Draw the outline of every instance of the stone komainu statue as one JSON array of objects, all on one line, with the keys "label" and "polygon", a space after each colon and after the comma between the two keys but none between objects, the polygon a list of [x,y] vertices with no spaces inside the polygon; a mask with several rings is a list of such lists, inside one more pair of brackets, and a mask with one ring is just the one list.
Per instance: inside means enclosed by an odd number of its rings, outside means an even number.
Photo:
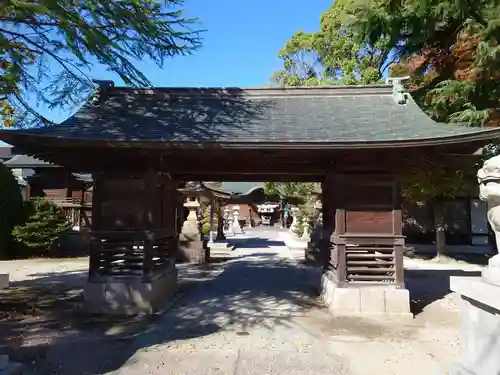
[{"label": "stone komainu statue", "polygon": [[[497,249],[500,244],[500,154],[485,161],[481,169],[478,171],[477,175],[479,186],[479,198],[487,203],[487,217],[495,237]],[[498,254],[489,260],[489,266],[483,270],[483,279],[492,284],[500,286],[500,255]]]}]

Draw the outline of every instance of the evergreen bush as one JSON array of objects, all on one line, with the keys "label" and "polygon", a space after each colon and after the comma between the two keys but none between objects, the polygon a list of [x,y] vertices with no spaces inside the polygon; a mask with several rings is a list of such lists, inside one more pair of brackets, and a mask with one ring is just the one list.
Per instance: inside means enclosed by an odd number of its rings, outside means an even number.
[{"label": "evergreen bush", "polygon": [[41,199],[37,199],[26,204],[26,221],[22,224],[15,226],[12,233],[16,242],[22,246],[25,252],[24,256],[50,256],[52,251],[57,244],[60,237],[71,230],[71,225],[64,216],[60,207],[51,202]]}]

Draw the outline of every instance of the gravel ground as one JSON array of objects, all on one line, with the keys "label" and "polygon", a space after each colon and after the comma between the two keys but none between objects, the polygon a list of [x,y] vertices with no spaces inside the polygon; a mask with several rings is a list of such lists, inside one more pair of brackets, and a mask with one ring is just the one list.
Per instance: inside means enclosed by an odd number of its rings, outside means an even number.
[{"label": "gravel ground", "polygon": [[458,296],[448,291],[450,274],[476,273],[480,268],[461,264],[435,265],[429,262],[406,260],[408,286],[412,295],[412,304],[416,317],[412,323],[406,325],[355,319],[334,319],[315,297],[309,281],[315,270],[298,265],[295,258],[304,255],[291,253],[281,242],[282,232],[275,230],[251,232],[255,236],[233,252],[233,259],[213,266],[210,270],[188,266],[180,266],[180,277],[183,281],[181,299],[162,316],[143,319],[98,317],[76,312],[81,300],[81,287],[86,277],[87,259],[57,260],[36,260],[0,262],[1,272],[9,272],[14,286],[1,294],[4,302],[0,302],[1,324],[14,358],[30,364],[35,374],[87,375],[94,374],[134,375],[139,374],[222,374],[347,374],[351,375],[422,374],[445,374],[448,366],[459,357],[459,329]]}]

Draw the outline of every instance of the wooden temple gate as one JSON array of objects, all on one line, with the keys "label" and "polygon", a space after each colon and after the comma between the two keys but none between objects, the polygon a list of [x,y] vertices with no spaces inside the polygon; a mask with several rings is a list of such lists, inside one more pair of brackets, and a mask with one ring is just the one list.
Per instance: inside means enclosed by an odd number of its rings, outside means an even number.
[{"label": "wooden temple gate", "polygon": [[184,216],[182,197],[178,191],[185,181],[318,181],[322,183],[324,272],[320,288],[327,302],[337,314],[392,314],[409,315],[409,295],[404,285],[402,220],[399,184],[401,175],[425,166],[424,157],[432,156],[445,165],[451,165],[458,155],[469,155],[482,145],[499,135],[499,131],[439,125],[428,118],[409,97],[400,93],[400,85],[373,85],[344,87],[246,90],[236,89],[163,89],[141,90],[109,87],[101,89],[99,98],[85,106],[63,124],[51,127],[0,132],[0,138],[18,147],[24,152],[76,171],[92,172],[94,181],[89,280],[85,293],[87,304],[93,311],[129,313],[156,311],[163,300],[174,294],[177,284],[175,257]]}]

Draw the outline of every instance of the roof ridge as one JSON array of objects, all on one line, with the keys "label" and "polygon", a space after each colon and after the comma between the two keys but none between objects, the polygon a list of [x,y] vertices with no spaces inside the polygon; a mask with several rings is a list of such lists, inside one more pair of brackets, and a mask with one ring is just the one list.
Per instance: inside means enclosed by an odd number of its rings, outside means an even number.
[{"label": "roof ridge", "polygon": [[150,88],[122,87],[111,87],[105,90],[105,95],[108,96],[133,94],[136,95],[148,95],[163,94],[175,96],[180,96],[187,95],[191,96],[222,95],[228,95],[256,97],[308,96],[327,96],[350,95],[354,96],[363,95],[393,95],[393,85],[379,84],[376,85],[356,85],[310,86],[280,87],[247,88],[229,87],[154,87]]}]

